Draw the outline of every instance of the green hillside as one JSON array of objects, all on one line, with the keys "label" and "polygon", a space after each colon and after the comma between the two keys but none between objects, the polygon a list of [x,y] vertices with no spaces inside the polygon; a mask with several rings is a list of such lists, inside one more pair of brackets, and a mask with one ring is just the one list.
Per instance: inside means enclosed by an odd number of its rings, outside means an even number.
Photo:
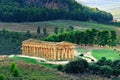
[{"label": "green hillside", "polygon": [[112,21],[113,17],[111,13],[108,13],[104,11],[102,11],[96,8],[92,8],[88,7],[76,2],[75,0],[1,0],[0,3],[0,21],[5,22],[37,22],[42,21],[55,20],[62,19],[82,21],[87,21],[92,20],[100,22],[107,22]]}]

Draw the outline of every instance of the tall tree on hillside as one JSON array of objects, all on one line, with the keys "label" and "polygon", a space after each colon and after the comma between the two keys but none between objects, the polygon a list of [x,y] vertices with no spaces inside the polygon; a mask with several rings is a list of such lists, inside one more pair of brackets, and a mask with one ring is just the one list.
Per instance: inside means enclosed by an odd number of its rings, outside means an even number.
[{"label": "tall tree on hillside", "polygon": [[110,35],[109,44],[111,46],[116,46],[116,45],[117,41],[116,43],[117,39],[116,41],[117,37],[116,31],[111,31]]},{"label": "tall tree on hillside", "polygon": [[43,29],[43,34],[46,35],[47,35],[47,30],[45,26]]},{"label": "tall tree on hillside", "polygon": [[58,34],[59,30],[59,28],[57,27],[54,28],[54,33],[57,34]]},{"label": "tall tree on hillside", "polygon": [[59,30],[60,33],[64,32],[64,28],[60,28],[60,32]]},{"label": "tall tree on hillside", "polygon": [[25,37],[30,38],[32,36],[29,30],[27,30],[26,34],[25,32]]},{"label": "tall tree on hillside", "polygon": [[68,27],[66,31],[74,31],[74,27],[72,26],[69,27],[69,29]]},{"label": "tall tree on hillside", "polygon": [[37,27],[37,33],[40,34],[41,32],[41,31],[40,27]]}]

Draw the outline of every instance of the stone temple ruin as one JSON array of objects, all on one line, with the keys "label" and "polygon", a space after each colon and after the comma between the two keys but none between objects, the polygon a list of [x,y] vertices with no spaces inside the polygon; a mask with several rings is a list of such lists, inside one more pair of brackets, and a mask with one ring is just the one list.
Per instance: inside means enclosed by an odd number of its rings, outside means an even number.
[{"label": "stone temple ruin", "polygon": [[33,56],[47,59],[48,60],[54,60],[52,61],[59,60],[73,60],[74,58],[74,51],[75,45],[71,43],[63,41],[64,42],[47,42],[33,39],[29,39],[22,42],[22,55]]}]

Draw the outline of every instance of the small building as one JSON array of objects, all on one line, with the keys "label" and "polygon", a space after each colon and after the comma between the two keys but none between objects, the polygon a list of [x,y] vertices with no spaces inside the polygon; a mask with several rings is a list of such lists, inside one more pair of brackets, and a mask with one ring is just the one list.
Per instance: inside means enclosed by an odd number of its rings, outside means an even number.
[{"label": "small building", "polygon": [[42,41],[33,39],[29,39],[22,42],[22,55],[33,56],[47,59],[48,60],[55,60],[53,61],[58,60],[70,60],[74,59],[74,51],[75,45],[71,43],[63,41],[64,42],[50,42]]}]

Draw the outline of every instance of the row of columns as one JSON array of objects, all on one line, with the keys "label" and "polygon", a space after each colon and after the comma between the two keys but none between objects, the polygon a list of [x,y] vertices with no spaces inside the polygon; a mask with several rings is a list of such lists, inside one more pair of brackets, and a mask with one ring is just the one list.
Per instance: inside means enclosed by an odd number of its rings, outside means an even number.
[{"label": "row of columns", "polygon": [[39,57],[44,58],[48,60],[67,60],[74,59],[74,48],[68,48],[70,47],[66,48],[64,48],[60,47],[62,48],[57,47],[53,46],[55,47],[49,46],[44,47],[46,46],[41,47],[43,46],[36,47],[34,46],[23,45],[22,48],[22,54],[25,55]]}]

